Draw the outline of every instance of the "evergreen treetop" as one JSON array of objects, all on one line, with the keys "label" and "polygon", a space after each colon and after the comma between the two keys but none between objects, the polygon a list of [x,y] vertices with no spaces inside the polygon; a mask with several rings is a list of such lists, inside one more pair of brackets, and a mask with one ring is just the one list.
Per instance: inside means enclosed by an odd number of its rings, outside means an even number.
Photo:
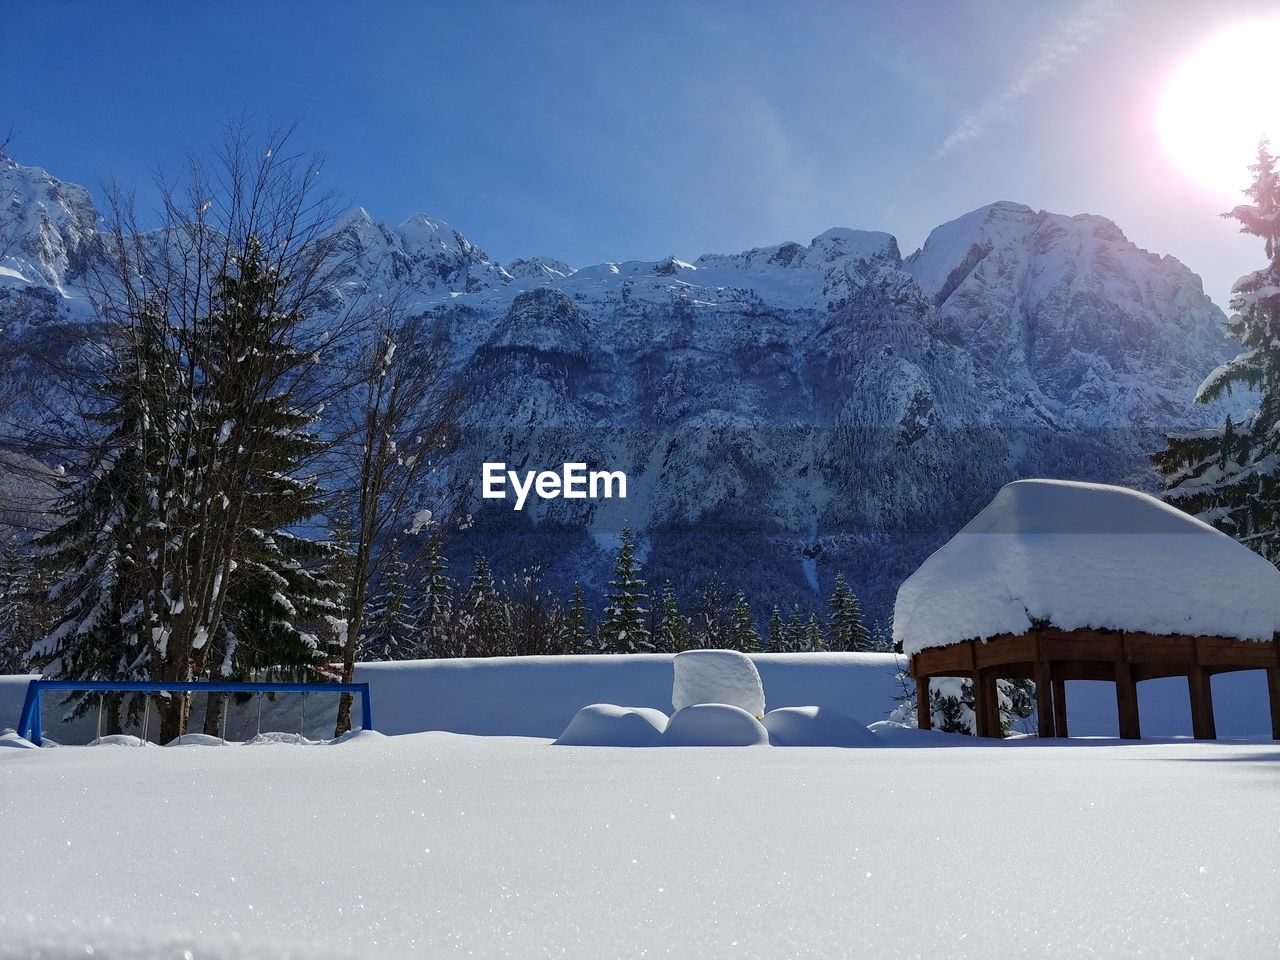
[{"label": "evergreen treetop", "polygon": [[1243,351],[1209,375],[1197,391],[1196,402],[1210,403],[1239,388],[1257,391],[1257,407],[1239,419],[1226,416],[1222,427],[1166,437],[1167,447],[1151,457],[1164,477],[1166,500],[1216,526],[1274,562],[1280,562],[1280,474],[1276,465],[1280,454],[1280,242],[1280,182],[1274,158],[1264,140],[1250,169],[1254,177],[1246,192],[1252,202],[1238,206],[1223,215],[1240,223],[1240,231],[1262,239],[1267,264],[1236,282],[1230,304],[1234,313],[1228,327],[1229,335],[1242,345]]}]

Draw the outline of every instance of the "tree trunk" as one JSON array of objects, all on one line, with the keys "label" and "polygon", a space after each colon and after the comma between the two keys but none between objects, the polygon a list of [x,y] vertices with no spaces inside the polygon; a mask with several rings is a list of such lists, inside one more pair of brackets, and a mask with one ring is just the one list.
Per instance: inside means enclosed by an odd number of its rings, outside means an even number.
[{"label": "tree trunk", "polygon": [[123,734],[123,727],[121,715],[123,700],[123,695],[118,693],[107,693],[103,705],[103,736]]},{"label": "tree trunk", "polygon": [[[340,682],[345,684],[353,682],[355,656],[358,637],[359,625],[354,617],[348,624],[348,633],[344,647],[344,657]],[[340,696],[334,735],[340,737],[352,729],[351,717],[353,700],[353,694],[344,691]]]},{"label": "tree trunk", "polygon": [[186,713],[184,696],[171,695],[167,697],[161,696],[156,698],[156,711],[159,716],[159,735],[157,741],[161,744],[167,744],[178,738],[185,730]]},{"label": "tree trunk", "polygon": [[225,695],[210,691],[206,695],[206,701],[203,725],[203,733],[209,736],[221,737],[222,721],[225,704]]}]

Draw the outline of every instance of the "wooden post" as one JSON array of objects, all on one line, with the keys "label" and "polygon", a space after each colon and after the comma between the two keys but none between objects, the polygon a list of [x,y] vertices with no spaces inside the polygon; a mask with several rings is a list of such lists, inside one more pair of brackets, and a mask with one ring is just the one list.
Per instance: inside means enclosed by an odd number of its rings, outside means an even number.
[{"label": "wooden post", "polygon": [[1037,660],[1034,665],[1034,680],[1036,695],[1037,723],[1037,730],[1039,738],[1053,738],[1054,732],[1052,686],[1048,661]]},{"label": "wooden post", "polygon": [[1002,738],[996,673],[992,668],[975,670],[973,683],[975,703],[974,708],[977,733],[979,737]]},{"label": "wooden post", "polygon": [[1273,739],[1280,740],[1280,667],[1267,669],[1268,692],[1269,697],[1272,732]]},{"label": "wooden post", "polygon": [[987,722],[988,736],[995,738],[1003,738],[999,701],[998,682],[998,676],[994,670],[990,670],[985,673],[987,688],[987,700],[988,718]]},{"label": "wooden post", "polygon": [[1065,690],[1065,681],[1061,678],[1054,678],[1052,682],[1053,696],[1053,710],[1055,731],[1054,736],[1060,738],[1067,738],[1069,735],[1067,723],[1067,716]]},{"label": "wooden post", "polygon": [[916,678],[918,728],[922,730],[932,730],[931,717],[930,682],[929,676],[921,676]]},{"label": "wooden post", "polygon": [[1188,680],[1192,714],[1193,736],[1197,739],[1217,739],[1214,719],[1210,676],[1205,667],[1195,666],[1189,671]]},{"label": "wooden post", "polygon": [[975,716],[975,732],[978,737],[985,737],[990,735],[987,730],[988,713],[987,706],[987,695],[983,675],[980,670],[975,669],[972,678],[972,685],[974,700],[973,709]]},{"label": "wooden post", "polygon": [[1119,736],[1123,739],[1141,739],[1137,687],[1132,666],[1128,662],[1117,661],[1115,665],[1117,710],[1119,723]]}]

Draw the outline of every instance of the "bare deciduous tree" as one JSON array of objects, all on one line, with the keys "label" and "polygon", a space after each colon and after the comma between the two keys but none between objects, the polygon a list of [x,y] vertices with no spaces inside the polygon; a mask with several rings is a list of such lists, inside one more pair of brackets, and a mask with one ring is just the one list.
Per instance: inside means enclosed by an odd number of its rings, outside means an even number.
[{"label": "bare deciduous tree", "polygon": [[[422,500],[426,478],[454,446],[460,394],[450,374],[440,334],[426,327],[422,318],[408,317],[398,301],[383,304],[354,362],[349,426],[339,443],[339,463],[350,469],[338,499],[351,524],[352,550],[347,581],[346,628],[343,649],[342,682],[351,682],[371,590],[384,579],[390,562],[407,559],[411,570],[423,559],[428,527],[438,522]],[[351,695],[342,695],[334,735],[346,733],[351,727]]]}]

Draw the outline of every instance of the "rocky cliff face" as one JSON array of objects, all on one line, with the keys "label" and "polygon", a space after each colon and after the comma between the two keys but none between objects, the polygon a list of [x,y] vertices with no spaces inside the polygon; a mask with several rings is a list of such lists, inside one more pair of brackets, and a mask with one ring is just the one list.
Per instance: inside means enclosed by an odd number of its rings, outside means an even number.
[{"label": "rocky cliff face", "polygon": [[[846,229],[736,254],[593,265],[577,270],[545,256],[497,264],[447,223],[418,215],[394,229],[356,210],[336,226],[350,265],[344,286],[403,291],[418,314],[447,330],[454,364],[467,389],[464,442],[448,469],[478,485],[481,462],[503,460],[513,469],[555,468],[568,459],[629,473],[627,501],[535,501],[517,514],[508,502],[473,502],[477,521],[456,548],[458,561],[483,548],[503,573],[540,560],[555,585],[580,577],[598,589],[608,577],[606,550],[624,521],[643,531],[649,578],[689,591],[714,570],[767,605],[816,604],[841,568],[879,616],[886,613],[897,583],[1010,479],[1032,475],[1150,484],[1143,454],[1160,444],[1160,431],[1219,420],[1221,413],[1191,405],[1200,378],[1231,353],[1221,312],[1204,296],[1198,278],[1176,260],[1137,249],[1104,217],[1057,215],[999,202],[937,228],[921,249],[904,260],[891,235]],[[21,358],[59,326],[90,317],[80,288],[97,218],[87,192],[5,159],[0,179],[0,329],[6,387],[18,391],[31,375]]]}]

